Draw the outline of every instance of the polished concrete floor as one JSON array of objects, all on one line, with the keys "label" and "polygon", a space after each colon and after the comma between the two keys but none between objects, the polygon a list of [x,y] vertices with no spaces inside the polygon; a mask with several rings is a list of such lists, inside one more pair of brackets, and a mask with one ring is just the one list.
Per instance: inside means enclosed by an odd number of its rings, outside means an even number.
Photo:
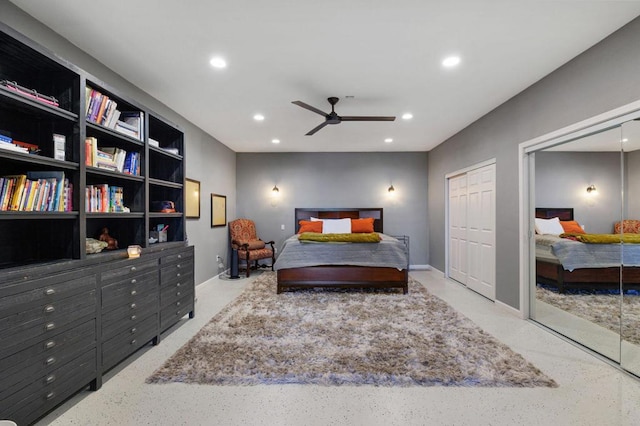
[{"label": "polished concrete floor", "polygon": [[533,363],[558,383],[559,388],[494,388],[416,387],[404,388],[361,386],[324,387],[308,385],[220,386],[175,384],[147,385],[145,379],[204,325],[217,312],[240,293],[250,280],[213,279],[197,287],[196,318],[183,321],[167,333],[159,345],[142,349],[106,375],[101,389],[97,392],[83,391],[40,421],[39,425],[367,425],[640,425],[640,380],[623,372],[593,355],[561,339],[531,322],[520,319],[514,311],[493,303],[454,282],[444,279],[439,271],[415,271],[410,274],[438,296]]}]

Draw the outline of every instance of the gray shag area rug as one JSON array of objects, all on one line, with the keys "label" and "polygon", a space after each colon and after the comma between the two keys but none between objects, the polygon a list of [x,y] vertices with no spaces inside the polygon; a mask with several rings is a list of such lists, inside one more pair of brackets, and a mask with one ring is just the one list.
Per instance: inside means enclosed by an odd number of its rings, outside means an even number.
[{"label": "gray shag area rug", "polygon": [[253,281],[243,293],[209,321],[199,332],[148,379],[146,383],[163,383],[174,382],[221,385],[296,384],[336,385],[413,386],[556,387],[556,383],[520,355],[485,332],[442,300],[432,295],[418,282],[411,279],[407,296],[396,290],[337,290],[333,289],[301,290],[276,294],[276,277],[274,272],[265,272]]},{"label": "gray shag area rug", "polygon": [[[640,295],[625,295],[621,303],[620,295],[612,294],[561,294],[537,285],[536,294],[537,299],[584,319],[594,323],[613,332],[621,334],[622,338],[633,344],[640,345]],[[624,313],[621,317],[621,308]]]}]

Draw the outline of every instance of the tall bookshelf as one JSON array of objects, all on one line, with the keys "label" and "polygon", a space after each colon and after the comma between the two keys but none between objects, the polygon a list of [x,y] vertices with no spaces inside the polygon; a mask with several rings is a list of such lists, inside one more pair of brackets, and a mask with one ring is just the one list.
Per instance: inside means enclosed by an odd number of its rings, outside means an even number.
[{"label": "tall bookshelf", "polygon": [[[139,245],[144,248],[165,242],[150,243],[150,238],[160,225],[166,232],[166,242],[183,242],[185,238],[184,205],[184,134],[178,127],[116,89],[42,48],[4,25],[0,25],[0,80],[6,80],[57,100],[57,106],[0,85],[0,134],[39,147],[39,153],[26,153],[0,148],[0,177],[23,175],[33,171],[62,172],[70,187],[70,211],[28,211],[0,210],[0,269],[71,259],[84,259],[95,255],[86,253],[86,238],[99,238],[103,228],[108,228],[110,235],[118,241],[119,250],[125,250],[130,245]],[[122,114],[138,114],[140,118],[139,133],[133,135],[103,120],[92,120],[87,111],[91,100],[87,95],[93,90],[108,98]],[[98,148],[116,149],[137,155],[137,173],[131,173],[99,167],[87,160],[86,138],[96,139]],[[105,185],[122,189],[125,212],[107,211],[87,211],[86,204],[87,190]],[[64,160],[55,153],[53,135],[64,138]],[[154,209],[162,201],[172,201],[175,211]]]}]

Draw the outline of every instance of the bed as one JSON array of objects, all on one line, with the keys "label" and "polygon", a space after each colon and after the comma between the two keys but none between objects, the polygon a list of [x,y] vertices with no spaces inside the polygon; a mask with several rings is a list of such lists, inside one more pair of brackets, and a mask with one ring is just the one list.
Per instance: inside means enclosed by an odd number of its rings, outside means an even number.
[{"label": "bed", "polygon": [[[618,289],[620,285],[621,272],[620,265],[624,264],[622,271],[622,277],[625,284],[625,289],[634,288],[640,288],[640,244],[623,244],[622,251],[619,244],[587,244],[554,236],[536,234],[536,272],[537,282],[558,288],[559,292],[564,293],[569,288],[576,288],[584,290],[609,289]],[[543,219],[551,219],[557,217],[562,221],[574,221],[573,208],[536,208],[536,218]]]},{"label": "bed", "polygon": [[[286,240],[273,268],[277,273],[277,292],[280,293],[288,289],[316,287],[355,288],[400,288],[404,294],[408,293],[408,280],[409,258],[408,237],[393,237],[383,233],[383,208],[346,208],[338,209],[316,208],[295,208],[295,226],[296,234]],[[325,219],[356,219],[373,218],[373,231],[380,234],[381,239],[379,243],[360,244],[356,243],[305,243],[298,240],[298,232],[301,220],[308,221],[312,218]]]}]

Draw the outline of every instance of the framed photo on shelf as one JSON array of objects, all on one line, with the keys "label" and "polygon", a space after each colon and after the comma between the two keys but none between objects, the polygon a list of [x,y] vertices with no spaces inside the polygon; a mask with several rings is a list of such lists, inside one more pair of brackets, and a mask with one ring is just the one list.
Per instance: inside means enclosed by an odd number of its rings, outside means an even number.
[{"label": "framed photo on shelf", "polygon": [[211,227],[222,227],[226,226],[226,196],[212,193],[211,196]]},{"label": "framed photo on shelf", "polygon": [[200,181],[195,180],[187,178],[185,180],[185,218],[200,218]]}]

